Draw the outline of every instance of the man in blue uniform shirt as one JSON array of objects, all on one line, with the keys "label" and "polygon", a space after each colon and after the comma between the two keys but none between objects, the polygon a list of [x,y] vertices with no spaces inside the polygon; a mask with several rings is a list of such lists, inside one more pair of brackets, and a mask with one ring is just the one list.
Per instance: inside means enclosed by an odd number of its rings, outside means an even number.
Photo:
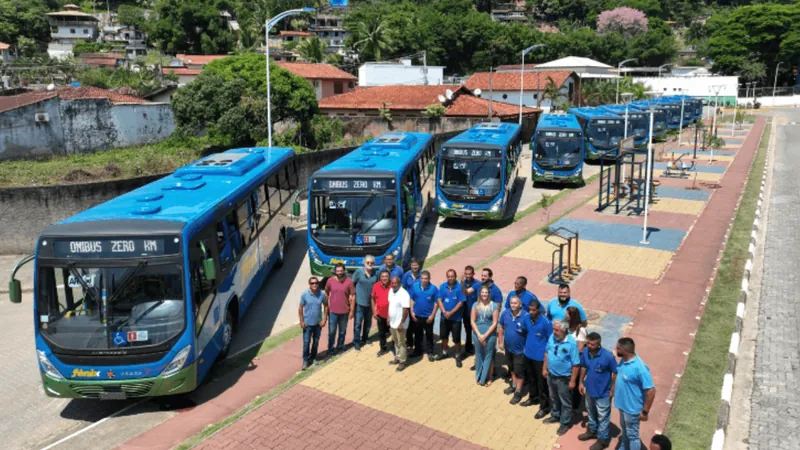
[{"label": "man in blue uniform shirt", "polygon": [[481,275],[481,280],[482,284],[490,289],[490,297],[493,302],[497,303],[498,308],[501,308],[503,300],[503,296],[501,291],[499,287],[494,283],[493,278],[493,273],[492,269],[488,268],[483,268]]},{"label": "man in blue uniform shirt", "polygon": [[429,361],[434,361],[434,344],[433,325],[436,313],[439,307],[437,302],[438,296],[438,289],[430,283],[430,273],[427,271],[423,271],[420,278],[420,282],[413,285],[410,293],[411,301],[411,311],[412,319],[415,323],[415,351],[412,357],[421,356],[423,353],[423,334],[425,335],[426,349]]},{"label": "man in blue uniform shirt", "polygon": [[569,333],[569,324],[563,320],[557,320],[553,323],[553,333],[548,341],[543,367],[543,374],[548,377],[549,395],[552,406],[551,416],[544,420],[544,423],[561,423],[556,433],[560,436],[566,434],[570,427],[572,412],[572,390],[576,389],[580,362],[577,344],[575,340]]},{"label": "man in blue uniform shirt", "polygon": [[517,297],[510,297],[510,308],[503,311],[498,322],[498,334],[497,341],[501,351],[505,351],[507,362],[512,379],[512,385],[505,389],[504,394],[514,394],[510,401],[512,405],[519,403],[522,398],[522,390],[524,379],[524,352],[526,341],[527,328],[525,323],[529,321],[528,314],[521,310],[521,300]]},{"label": "man in blue uniform shirt", "polygon": [[462,317],[465,306],[466,298],[462,291],[462,287],[457,280],[457,272],[451,268],[447,272],[447,281],[440,286],[439,291],[438,306],[441,311],[440,324],[440,336],[442,349],[442,353],[435,358],[439,360],[449,357],[448,352],[448,339],[451,334],[456,350],[455,354],[456,364],[458,368],[462,368],[461,351],[461,335]]},{"label": "man in blue uniform shirt", "polygon": [[584,396],[588,419],[587,431],[577,438],[582,441],[593,439],[598,439],[590,448],[590,450],[601,450],[607,448],[610,443],[609,431],[610,421],[611,399],[614,395],[614,385],[617,374],[617,362],[612,353],[601,346],[601,336],[594,332],[588,335],[586,346],[580,356],[581,366],[581,371],[579,379],[579,392]]},{"label": "man in blue uniform shirt", "polygon": [[546,313],[549,319],[553,322],[556,320],[567,320],[567,308],[573,306],[578,309],[582,323],[584,327],[588,326],[587,318],[584,309],[578,302],[571,298],[571,294],[569,285],[563,283],[559,285],[557,298],[552,299],[547,306]]},{"label": "man in blue uniform shirt", "polygon": [[384,270],[389,271],[392,278],[396,276],[401,278],[404,276],[403,269],[395,264],[395,258],[393,254],[386,254],[383,259],[382,264],[378,270],[378,274],[379,273]]},{"label": "man in blue uniform shirt", "polygon": [[[410,260],[410,270],[408,271],[402,276],[401,281],[402,287],[410,294],[412,286],[419,281],[421,265],[415,257]],[[414,348],[414,340],[415,332],[414,323],[412,320],[406,330],[406,339],[407,349],[410,350]]]},{"label": "man in blue uniform shirt", "polygon": [[620,359],[617,369],[618,373],[615,383],[614,396],[614,406],[620,411],[621,448],[625,450],[640,450],[641,446],[639,428],[640,422],[648,420],[650,410],[654,401],[656,392],[648,366],[641,360],[635,352],[635,344],[632,338],[620,338],[617,343],[616,352]]},{"label": "man in blue uniform shirt", "polygon": [[525,370],[526,380],[529,386],[529,399],[520,404],[525,406],[539,405],[539,411],[535,414],[535,419],[541,419],[550,413],[549,389],[547,383],[547,379],[542,373],[544,357],[549,339],[552,333],[552,326],[550,322],[540,311],[540,304],[537,300],[529,303],[529,320],[525,323],[527,330],[525,350]]},{"label": "man in blue uniform shirt", "polygon": [[512,296],[517,296],[521,301],[523,311],[528,311],[530,303],[535,300],[538,303],[540,303],[540,309],[543,309],[543,306],[536,296],[536,295],[526,289],[527,283],[527,278],[523,276],[520,276],[515,279],[514,285],[515,289],[507,294],[505,302],[505,308],[507,309],[510,307],[509,300]]},{"label": "man in blue uniform shirt", "polygon": [[[472,338],[471,313],[473,307],[477,300],[481,285],[481,281],[474,279],[475,270],[470,264],[464,268],[464,274],[461,282],[462,292],[466,296],[465,311],[463,315],[463,324],[466,336],[465,354],[474,354],[474,348]],[[474,370],[474,365],[471,369]]]}]

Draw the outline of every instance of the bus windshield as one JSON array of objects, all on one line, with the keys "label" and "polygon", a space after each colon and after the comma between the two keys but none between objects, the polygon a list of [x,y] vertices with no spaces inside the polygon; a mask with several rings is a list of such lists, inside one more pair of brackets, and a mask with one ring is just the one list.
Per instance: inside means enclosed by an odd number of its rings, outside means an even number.
[{"label": "bus windshield", "polygon": [[446,194],[457,195],[468,195],[482,197],[495,197],[500,191],[502,187],[502,159],[495,158],[487,159],[474,159],[442,158],[442,178],[439,185]]},{"label": "bus windshield", "polygon": [[649,125],[649,117],[639,114],[629,116],[629,122],[631,131],[631,135],[637,139],[646,138]]},{"label": "bus windshield", "polygon": [[182,286],[181,265],[174,263],[156,263],[140,260],[117,265],[97,267],[69,262],[48,264],[38,269],[38,285],[37,308],[39,328],[42,335],[55,345],[64,349],[79,350],[98,350],[159,345],[175,337],[185,328],[185,302]]},{"label": "bus windshield", "polygon": [[587,133],[589,140],[596,148],[605,149],[609,149],[618,145],[622,138],[624,131],[624,121],[617,119],[594,119],[588,128]]},{"label": "bus windshield", "polygon": [[570,169],[579,165],[582,160],[581,148],[582,144],[582,138],[577,133],[571,132],[558,132],[557,135],[569,135],[564,137],[556,137],[548,136],[548,134],[556,134],[556,132],[543,132],[536,137],[535,161],[542,169]]},{"label": "bus windshield", "polygon": [[349,246],[353,245],[374,246],[386,245],[394,241],[398,234],[398,217],[396,191],[387,190],[369,193],[327,191],[312,193],[310,212],[311,235],[322,244],[336,246]]}]

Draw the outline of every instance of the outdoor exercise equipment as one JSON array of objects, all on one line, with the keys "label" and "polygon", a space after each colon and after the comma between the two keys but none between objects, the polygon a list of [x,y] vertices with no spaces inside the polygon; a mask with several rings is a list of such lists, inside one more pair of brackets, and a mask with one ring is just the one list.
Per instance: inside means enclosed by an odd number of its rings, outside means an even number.
[{"label": "outdoor exercise equipment", "polygon": [[688,178],[689,172],[694,170],[697,162],[693,161],[689,164],[681,160],[687,154],[681,154],[678,158],[671,161],[667,163],[665,171],[661,175],[665,177],[678,178]]},{"label": "outdoor exercise equipment", "polygon": [[581,267],[578,262],[578,254],[579,234],[563,227],[559,227],[554,229],[550,229],[545,237],[545,241],[556,247],[551,256],[551,270],[548,276],[548,281],[555,284],[568,283],[572,281],[581,271]]},{"label": "outdoor exercise equipment", "polygon": [[[615,160],[607,161],[601,158],[598,204],[596,211],[600,212],[613,205],[617,214],[629,207],[638,215],[644,210],[644,204],[646,181],[646,173],[648,154],[646,149],[634,149],[632,138],[626,138],[621,145],[619,155]],[[656,198],[656,188],[660,183],[654,180],[651,184],[650,204]],[[620,198],[627,198],[627,203],[621,204]],[[652,170],[654,161],[649,161]]]}]

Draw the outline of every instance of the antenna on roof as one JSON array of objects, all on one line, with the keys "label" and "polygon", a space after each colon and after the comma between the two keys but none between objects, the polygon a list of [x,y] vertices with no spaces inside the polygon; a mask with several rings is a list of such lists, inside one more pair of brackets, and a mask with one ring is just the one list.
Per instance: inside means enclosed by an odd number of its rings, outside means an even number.
[{"label": "antenna on roof", "polygon": [[445,96],[446,96],[448,100],[452,100],[453,96],[453,94],[452,90],[448,89],[445,92]]},{"label": "antenna on roof", "polygon": [[443,95],[439,94],[441,95],[438,95],[438,100],[442,103],[443,103],[447,100],[446,99]]},{"label": "antenna on roof", "polygon": [[482,90],[479,88],[478,88],[473,91],[474,95],[480,97]]}]

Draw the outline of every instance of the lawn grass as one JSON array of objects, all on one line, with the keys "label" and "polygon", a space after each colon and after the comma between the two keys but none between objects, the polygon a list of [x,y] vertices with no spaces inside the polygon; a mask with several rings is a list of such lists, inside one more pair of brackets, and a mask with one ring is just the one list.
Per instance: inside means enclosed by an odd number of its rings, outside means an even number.
[{"label": "lawn grass", "polygon": [[96,152],[56,156],[40,160],[0,161],[0,187],[38,186],[59,184],[82,183],[168,173],[199,158],[203,146],[187,140],[185,145],[167,144],[163,143],[105,150]]},{"label": "lawn grass", "polygon": [[771,129],[768,124],[765,129],[747,181],[742,199],[714,281],[686,368],[682,376],[679,388],[665,431],[672,441],[674,448],[683,449],[709,448],[716,428],[717,413],[720,403],[720,394],[728,358],[728,350],[735,321],[735,316],[742,276],[748,255],[749,244]]}]

